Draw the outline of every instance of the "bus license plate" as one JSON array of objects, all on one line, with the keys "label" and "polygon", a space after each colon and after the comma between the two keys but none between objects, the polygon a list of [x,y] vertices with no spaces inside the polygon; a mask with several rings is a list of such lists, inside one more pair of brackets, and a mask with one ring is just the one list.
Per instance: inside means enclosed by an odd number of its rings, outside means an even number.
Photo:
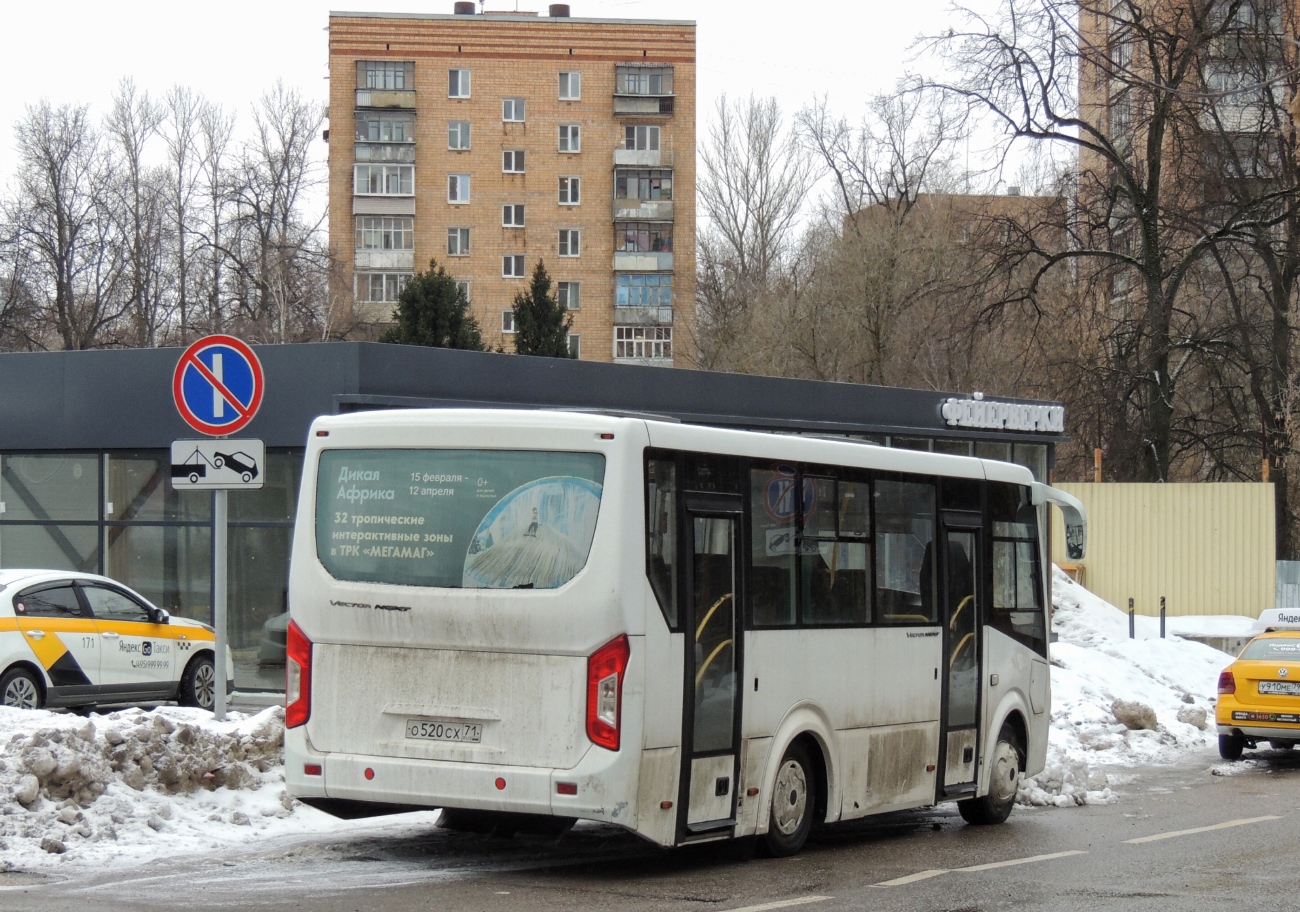
[{"label": "bus license plate", "polygon": [[1260,681],[1258,687],[1258,692],[1262,694],[1271,694],[1300,695],[1300,683],[1292,682],[1266,681]]},{"label": "bus license plate", "polygon": [[472,723],[460,721],[408,719],[406,723],[406,738],[418,740],[435,740],[468,743],[477,743],[481,741],[482,727],[481,723]]}]

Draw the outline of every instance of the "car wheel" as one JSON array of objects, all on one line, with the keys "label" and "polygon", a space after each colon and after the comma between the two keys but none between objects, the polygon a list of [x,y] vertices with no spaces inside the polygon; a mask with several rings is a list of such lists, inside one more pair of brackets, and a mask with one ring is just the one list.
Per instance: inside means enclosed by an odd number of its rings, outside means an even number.
[{"label": "car wheel", "polygon": [[806,748],[801,744],[796,743],[789,746],[781,759],[774,782],[768,831],[763,837],[763,847],[772,857],[784,857],[796,854],[803,846],[811,829],[815,809],[817,789],[816,773]]},{"label": "car wheel", "polygon": [[202,654],[193,658],[187,666],[182,676],[177,700],[181,705],[212,710],[215,703],[215,667],[213,657],[209,654]]},{"label": "car wheel", "polygon": [[12,668],[0,678],[0,701],[6,707],[26,709],[40,709],[43,705],[43,695],[40,683],[32,672],[22,668]]},{"label": "car wheel", "polygon": [[1240,735],[1219,735],[1219,754],[1224,760],[1233,761],[1241,759],[1245,745],[1245,738]]},{"label": "car wheel", "polygon": [[219,455],[214,457],[213,462],[214,467],[218,469],[223,468],[224,464],[224,458]]},{"label": "car wheel", "polygon": [[968,824],[981,825],[993,825],[1003,823],[1011,813],[1019,786],[1022,755],[1015,733],[1009,726],[1003,726],[992,752],[989,791],[985,796],[957,801],[959,813]]}]

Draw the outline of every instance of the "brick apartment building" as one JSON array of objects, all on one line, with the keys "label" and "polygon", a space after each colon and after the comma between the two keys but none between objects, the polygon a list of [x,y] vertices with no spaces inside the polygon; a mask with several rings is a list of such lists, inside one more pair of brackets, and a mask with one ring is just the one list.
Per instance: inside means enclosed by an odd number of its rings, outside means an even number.
[{"label": "brick apartment building", "polygon": [[573,317],[571,346],[585,360],[667,365],[688,361],[695,285],[695,26],[694,22],[570,18],[568,5],[551,4],[547,15],[477,13],[474,2],[456,2],[452,14],[331,13],[329,30],[330,92],[329,209],[332,245],[341,260],[359,322],[388,323],[402,282],[434,258],[463,284],[488,346],[513,351],[511,305],[541,259]]}]

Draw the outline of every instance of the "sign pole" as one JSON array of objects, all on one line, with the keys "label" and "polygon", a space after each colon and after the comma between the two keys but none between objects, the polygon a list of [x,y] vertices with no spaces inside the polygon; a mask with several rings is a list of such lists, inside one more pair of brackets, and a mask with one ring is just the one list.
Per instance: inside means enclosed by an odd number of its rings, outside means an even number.
[{"label": "sign pole", "polygon": [[214,689],[214,716],[217,721],[224,721],[227,701],[226,657],[227,651],[227,489],[213,490],[213,621],[216,633],[216,649]]}]

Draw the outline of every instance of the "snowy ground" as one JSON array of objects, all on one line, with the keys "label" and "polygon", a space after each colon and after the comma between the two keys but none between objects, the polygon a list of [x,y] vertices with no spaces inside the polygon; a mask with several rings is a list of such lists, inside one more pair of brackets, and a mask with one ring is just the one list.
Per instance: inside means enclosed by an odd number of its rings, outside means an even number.
[{"label": "snowy ground", "polygon": [[[81,715],[0,709],[0,871],[101,868],[109,863],[134,865],[165,855],[220,851],[265,842],[362,830],[368,824],[343,822],[287,798],[282,773],[283,711],[276,707],[254,715],[231,714],[226,722],[215,722],[210,713],[176,707]],[[1018,798],[1021,804],[1062,807],[1116,800],[1125,767],[1164,761],[1214,745],[1213,707],[1217,674],[1232,660],[1213,648],[1174,637],[1160,641],[1156,619],[1137,618],[1137,640],[1128,640],[1127,615],[1078,586],[1058,571],[1054,580],[1054,629],[1059,638],[1052,648],[1053,719],[1046,770],[1024,784]],[[1215,635],[1248,636],[1252,618],[1197,619]],[[406,824],[430,826],[435,816],[422,813]]]}]

